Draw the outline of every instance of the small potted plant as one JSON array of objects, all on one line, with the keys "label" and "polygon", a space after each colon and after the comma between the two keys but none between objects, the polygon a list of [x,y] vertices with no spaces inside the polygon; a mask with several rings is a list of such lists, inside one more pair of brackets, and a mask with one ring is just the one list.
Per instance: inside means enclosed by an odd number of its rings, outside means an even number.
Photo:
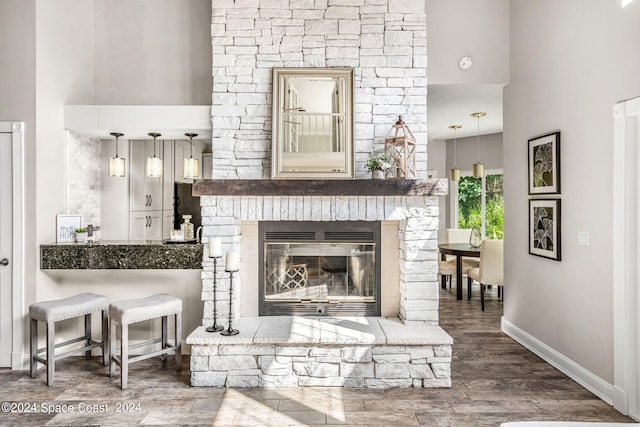
[{"label": "small potted plant", "polygon": [[77,243],[86,243],[88,240],[88,232],[86,228],[82,227],[75,229],[75,238]]},{"label": "small potted plant", "polygon": [[385,175],[385,171],[391,167],[389,162],[389,158],[384,154],[377,154],[373,153],[370,157],[365,164],[365,168],[372,173],[372,179],[384,179]]}]

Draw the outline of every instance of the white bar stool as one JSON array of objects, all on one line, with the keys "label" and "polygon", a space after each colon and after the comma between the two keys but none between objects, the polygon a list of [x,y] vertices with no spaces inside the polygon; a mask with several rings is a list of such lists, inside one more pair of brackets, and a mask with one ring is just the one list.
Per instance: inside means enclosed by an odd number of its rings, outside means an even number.
[{"label": "white bar stool", "polygon": [[[98,347],[102,348],[103,363],[106,367],[109,359],[108,334],[109,323],[107,310],[109,303],[105,296],[89,293],[85,293],[61,299],[34,303],[29,306],[30,326],[30,372],[31,378],[35,378],[37,374],[37,361],[47,366],[47,385],[51,387],[54,383],[55,361],[84,351],[87,361],[91,356],[91,350]],[[55,322],[80,316],[84,316],[84,336],[69,340],[55,345]],[[92,339],[91,324],[91,314],[95,311],[102,311],[102,341],[98,342]],[[46,323],[46,347],[38,349],[38,321]],[[55,349],[82,341],[87,341],[83,347],[55,355]],[[46,358],[39,356],[42,352],[46,353]]]},{"label": "white bar stool", "polygon": [[[111,320],[111,328],[110,349],[111,355],[109,369],[110,378],[115,375],[115,365],[121,366],[121,389],[127,389],[128,365],[132,363],[160,355],[164,356],[162,361],[166,361],[166,354],[175,354],[177,372],[181,370],[181,325],[182,299],[165,294],[157,294],[152,296],[140,299],[120,301],[111,303],[109,307],[109,312]],[[129,347],[128,340],[128,325],[134,323],[157,318],[161,316],[161,338],[146,341]],[[129,350],[156,343],[161,343],[162,349],[133,357],[129,357]],[[175,345],[168,344],[167,319],[169,315],[175,315]],[[120,354],[118,357],[116,346],[118,326],[120,330],[121,339]]]}]

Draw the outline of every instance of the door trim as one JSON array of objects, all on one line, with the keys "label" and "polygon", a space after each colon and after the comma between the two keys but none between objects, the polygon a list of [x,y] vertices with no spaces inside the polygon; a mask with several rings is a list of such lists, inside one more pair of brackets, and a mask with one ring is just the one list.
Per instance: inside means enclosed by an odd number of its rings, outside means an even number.
[{"label": "door trim", "polygon": [[12,334],[11,369],[16,370],[23,369],[24,306],[24,243],[25,233],[23,220],[24,208],[24,148],[24,122],[10,122],[2,121],[0,125],[0,133],[12,133],[12,186],[13,220],[12,263]]},{"label": "door trim", "polygon": [[640,307],[639,290],[640,279],[638,265],[640,228],[636,225],[640,212],[637,205],[640,200],[640,190],[637,166],[640,156],[636,141],[640,136],[640,97],[613,105],[614,125],[612,211],[613,217],[613,324],[614,370],[613,405],[617,410],[638,420],[640,416],[640,397],[638,393],[640,374],[637,363],[640,325],[637,311]]}]

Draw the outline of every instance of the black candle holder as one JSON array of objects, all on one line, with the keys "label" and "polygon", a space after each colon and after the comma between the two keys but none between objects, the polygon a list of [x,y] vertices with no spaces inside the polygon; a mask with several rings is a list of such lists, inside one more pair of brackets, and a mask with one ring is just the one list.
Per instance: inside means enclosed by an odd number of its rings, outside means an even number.
[{"label": "black candle holder", "polygon": [[234,271],[229,271],[230,277],[229,305],[229,324],[227,329],[219,334],[226,336],[231,336],[239,334],[239,330],[233,328],[232,324],[233,318],[232,308],[233,298],[233,279]]},{"label": "black candle holder", "polygon": [[217,260],[222,256],[210,257],[213,258],[214,265],[213,276],[213,325],[205,329],[206,331],[211,333],[220,331],[225,330],[223,326],[217,324]]}]

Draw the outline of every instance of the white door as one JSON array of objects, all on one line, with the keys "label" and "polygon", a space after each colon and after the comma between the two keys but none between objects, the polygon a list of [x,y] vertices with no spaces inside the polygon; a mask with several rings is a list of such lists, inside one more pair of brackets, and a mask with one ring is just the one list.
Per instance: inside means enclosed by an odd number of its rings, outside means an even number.
[{"label": "white door", "polygon": [[12,289],[13,283],[12,279],[13,229],[13,193],[12,189],[13,181],[12,176],[13,172],[12,163],[12,133],[0,133],[0,367],[11,367],[12,333]]},{"label": "white door", "polygon": [[640,217],[640,187],[637,167],[640,156],[640,97],[614,105],[613,189],[612,193],[613,225],[613,323],[614,373],[613,404],[616,409],[636,419],[640,419],[640,316],[639,312],[640,306],[640,226],[638,225]]}]

